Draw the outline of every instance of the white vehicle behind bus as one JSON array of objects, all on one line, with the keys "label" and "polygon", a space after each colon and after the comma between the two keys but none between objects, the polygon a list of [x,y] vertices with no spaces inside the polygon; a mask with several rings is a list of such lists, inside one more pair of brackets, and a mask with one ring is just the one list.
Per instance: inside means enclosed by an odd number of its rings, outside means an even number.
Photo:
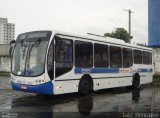
[{"label": "white vehicle behind bus", "polygon": [[55,31],[35,31],[24,33],[19,35],[15,43],[12,47],[13,51],[11,51],[12,56],[11,69],[11,85],[14,90],[42,94],[60,94],[78,92],[82,94],[87,94],[93,91],[109,88],[128,86],[133,86],[134,88],[138,88],[140,84],[146,84],[152,82],[153,71],[152,56],[152,49],[150,48],[144,47],[128,44],[121,40],[110,38],[106,38],[87,35],[83,36],[66,33]]}]

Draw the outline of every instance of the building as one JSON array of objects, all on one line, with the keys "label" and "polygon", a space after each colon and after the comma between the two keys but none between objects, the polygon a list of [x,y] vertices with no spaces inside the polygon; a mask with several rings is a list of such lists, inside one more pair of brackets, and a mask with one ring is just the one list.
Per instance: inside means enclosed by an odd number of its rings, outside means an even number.
[{"label": "building", "polygon": [[10,46],[9,44],[0,44],[0,71],[10,72],[11,65],[10,62],[11,64],[11,59],[9,54]]},{"label": "building", "polygon": [[148,0],[148,31],[149,31],[148,35],[149,33],[148,37],[149,41],[148,39],[148,45],[153,48],[154,60],[155,71],[156,73],[160,73],[160,0]]},{"label": "building", "polygon": [[8,23],[8,19],[6,18],[1,18],[0,16],[0,44],[9,44],[11,40],[14,40],[15,38],[15,24],[11,23]]},{"label": "building", "polygon": [[148,13],[149,19],[148,18],[149,28],[149,46],[156,47],[160,47],[160,24],[159,26],[160,20],[160,1],[158,0],[148,0],[148,11],[149,9]]},{"label": "building", "polygon": [[0,71],[8,71],[9,73],[10,69],[10,57],[9,53],[10,45],[9,46],[10,41],[15,39],[15,24],[11,23],[8,23],[8,19],[6,18],[1,18],[0,16]]}]

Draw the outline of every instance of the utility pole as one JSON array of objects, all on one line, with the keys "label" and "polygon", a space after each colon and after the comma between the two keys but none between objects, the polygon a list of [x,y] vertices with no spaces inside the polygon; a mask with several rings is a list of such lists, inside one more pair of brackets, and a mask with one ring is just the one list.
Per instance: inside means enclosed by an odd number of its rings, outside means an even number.
[{"label": "utility pole", "polygon": [[131,43],[131,13],[135,13],[130,10],[132,9],[126,10],[123,9],[123,10],[128,12],[129,14],[129,22],[128,26],[129,38],[128,43]]}]

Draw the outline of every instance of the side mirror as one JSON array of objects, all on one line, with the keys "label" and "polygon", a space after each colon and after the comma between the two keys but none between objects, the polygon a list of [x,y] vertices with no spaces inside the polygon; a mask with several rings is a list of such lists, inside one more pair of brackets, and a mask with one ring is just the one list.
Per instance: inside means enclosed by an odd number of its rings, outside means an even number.
[{"label": "side mirror", "polygon": [[10,43],[10,47],[9,54],[11,56],[13,52],[13,50],[15,46],[16,41],[14,40],[13,39]]}]

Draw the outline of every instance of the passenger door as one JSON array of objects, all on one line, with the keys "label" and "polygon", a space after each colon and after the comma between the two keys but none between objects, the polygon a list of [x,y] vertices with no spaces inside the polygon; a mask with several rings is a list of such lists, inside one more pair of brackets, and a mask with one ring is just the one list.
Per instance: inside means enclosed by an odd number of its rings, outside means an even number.
[{"label": "passenger door", "polygon": [[68,72],[72,69],[73,65],[73,41],[71,39],[63,38],[56,36],[55,39],[55,63],[56,61],[55,66],[55,77],[58,77]]}]

